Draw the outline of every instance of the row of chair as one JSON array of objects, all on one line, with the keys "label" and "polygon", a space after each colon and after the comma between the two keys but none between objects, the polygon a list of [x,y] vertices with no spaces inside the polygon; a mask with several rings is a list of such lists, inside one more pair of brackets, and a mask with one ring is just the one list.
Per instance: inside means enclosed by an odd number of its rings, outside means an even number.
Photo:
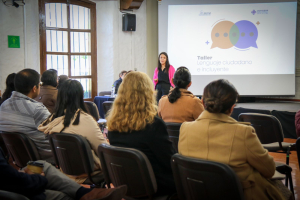
[{"label": "row of chair", "polygon": [[[284,136],[281,124],[279,120],[275,117],[271,115],[260,114],[254,113],[243,113],[238,116],[239,121],[244,122],[250,122],[255,129],[257,135],[263,147],[269,151],[269,152],[273,152],[286,153],[286,164],[276,163],[277,167],[275,168],[280,172],[286,175],[285,185],[290,187],[290,190],[294,193],[292,178],[291,174],[292,168],[288,166],[289,162],[289,158],[290,150],[295,150],[295,143],[291,143],[283,142]],[[169,139],[172,143],[177,153],[178,149],[179,132],[181,124],[179,123],[166,123],[169,136]]]},{"label": "row of chair", "polygon": [[[77,175],[85,173],[89,175],[90,182],[99,185],[105,179],[107,183],[112,183],[116,186],[120,185],[132,179],[129,177],[136,177],[137,170],[129,171],[131,170],[125,170],[126,166],[130,166],[129,163],[135,162],[122,159],[125,155],[117,157],[118,153],[131,151],[133,154],[137,154],[137,150],[127,149],[108,146],[99,147],[99,154],[104,174],[101,178],[95,181],[91,175],[93,171],[93,165],[94,165],[89,144],[82,136],[78,135],[62,133],[57,133],[50,135],[50,143],[55,159],[56,165],[61,167],[66,174]],[[27,161],[32,160],[38,160],[39,158],[37,151],[31,140],[27,138],[24,134],[16,133],[1,133],[9,153],[17,166],[22,167],[26,166]],[[138,187],[140,180],[131,185],[132,191],[130,189],[127,195],[132,197],[143,196],[153,197],[155,193],[155,186],[151,189],[147,188],[152,185],[148,183],[146,185],[147,189],[142,190],[133,186],[137,185]],[[177,151],[180,124],[171,124],[167,123],[168,130],[170,139]],[[180,186],[176,182],[177,190],[180,187],[195,187],[199,188],[201,184],[198,179],[187,177],[190,179],[185,179],[186,184],[184,186]],[[291,191],[293,190],[290,172],[291,172],[291,168],[287,166],[276,168],[281,172],[285,172],[287,176],[286,182],[286,186],[289,179]],[[139,156],[140,162],[143,158],[147,164],[147,158],[140,152],[142,154]],[[137,194],[134,192],[137,188],[140,191],[147,191]],[[199,190],[193,191],[200,195],[201,191]],[[110,150],[117,153],[109,154]],[[151,181],[153,181],[153,176],[149,176]],[[250,122],[256,126],[257,122]],[[271,123],[264,122],[264,126]],[[125,165],[120,165],[122,161],[124,161]],[[175,161],[175,159],[172,159],[172,166]],[[145,181],[145,176],[140,179]],[[193,199],[189,197],[190,198],[179,198],[182,199]],[[146,171],[150,169],[148,165]],[[128,157],[132,160],[134,157]],[[276,120],[272,119],[275,124]],[[259,132],[260,128],[255,131]],[[210,161],[202,161],[206,163]],[[135,176],[131,176],[133,172]],[[178,173],[174,173],[175,177]],[[183,178],[181,174],[179,178]],[[111,178],[113,174],[115,177]],[[262,131],[267,131],[263,129]],[[149,173],[151,174],[151,169]]]},{"label": "row of chair", "polygon": [[[94,162],[92,156],[90,147],[85,138],[79,135],[64,133],[55,133],[50,135],[50,142],[56,164],[67,174],[72,175],[77,175],[87,173],[92,182],[99,185],[104,180],[109,187],[111,182],[114,186],[127,185],[128,189],[126,199],[144,198],[147,199],[167,199],[167,196],[156,197],[157,186],[152,167],[147,157],[141,152],[135,149],[116,147],[105,144],[98,146],[98,153],[101,163],[104,179],[95,182],[91,176],[93,170]],[[180,199],[243,199],[243,195],[240,183],[232,169],[226,165],[219,163],[204,160],[189,158],[176,154],[172,158],[171,162],[178,194]],[[24,167],[29,160],[38,160],[35,150],[28,138],[24,134],[18,133],[1,133],[10,154],[18,166]],[[216,187],[219,192],[215,193]]]}]

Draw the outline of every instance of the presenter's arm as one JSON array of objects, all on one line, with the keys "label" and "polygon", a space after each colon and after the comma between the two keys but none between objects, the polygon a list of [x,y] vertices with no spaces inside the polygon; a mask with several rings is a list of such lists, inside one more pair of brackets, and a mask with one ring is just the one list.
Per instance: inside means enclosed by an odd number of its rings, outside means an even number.
[{"label": "presenter's arm", "polygon": [[171,65],[170,64],[169,73],[169,78],[171,86],[172,87],[174,88],[176,86],[171,82],[173,81],[171,81],[174,76],[175,70],[175,68]]},{"label": "presenter's arm", "polygon": [[155,85],[158,81],[158,70],[156,67],[155,69],[153,77],[153,81]]}]

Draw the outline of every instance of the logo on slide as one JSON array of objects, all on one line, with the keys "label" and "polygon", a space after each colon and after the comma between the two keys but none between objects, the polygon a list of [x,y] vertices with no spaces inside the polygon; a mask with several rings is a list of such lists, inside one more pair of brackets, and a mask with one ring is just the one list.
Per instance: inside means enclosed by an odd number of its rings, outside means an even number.
[{"label": "logo on slide", "polygon": [[233,22],[229,21],[222,21],[216,24],[213,28],[211,33],[211,37],[213,42],[211,48],[213,48],[218,47],[222,49],[226,49],[230,48],[234,46],[240,49],[246,49],[250,47],[258,48],[256,42],[256,41],[258,37],[258,31],[256,27],[252,22],[246,20],[242,20],[240,21],[239,21],[234,24]]}]

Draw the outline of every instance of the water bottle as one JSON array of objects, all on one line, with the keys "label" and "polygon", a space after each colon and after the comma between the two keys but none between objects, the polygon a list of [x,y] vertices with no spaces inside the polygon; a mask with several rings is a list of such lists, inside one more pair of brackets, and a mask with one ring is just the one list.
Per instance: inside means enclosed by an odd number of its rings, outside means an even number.
[{"label": "water bottle", "polygon": [[111,96],[112,97],[116,96],[115,95],[115,87],[116,86],[112,85]]}]

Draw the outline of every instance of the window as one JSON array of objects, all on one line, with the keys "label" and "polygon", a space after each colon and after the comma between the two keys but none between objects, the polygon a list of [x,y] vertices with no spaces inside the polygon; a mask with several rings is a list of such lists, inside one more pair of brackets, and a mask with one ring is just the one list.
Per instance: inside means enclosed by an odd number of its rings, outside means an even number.
[{"label": "window", "polygon": [[87,100],[92,100],[97,94],[97,84],[96,33],[96,4],[87,0],[39,0],[40,24],[40,47],[41,73],[48,69],[55,69],[58,71],[58,75],[67,75],[69,78],[77,80],[81,83],[84,89],[84,98]]}]

